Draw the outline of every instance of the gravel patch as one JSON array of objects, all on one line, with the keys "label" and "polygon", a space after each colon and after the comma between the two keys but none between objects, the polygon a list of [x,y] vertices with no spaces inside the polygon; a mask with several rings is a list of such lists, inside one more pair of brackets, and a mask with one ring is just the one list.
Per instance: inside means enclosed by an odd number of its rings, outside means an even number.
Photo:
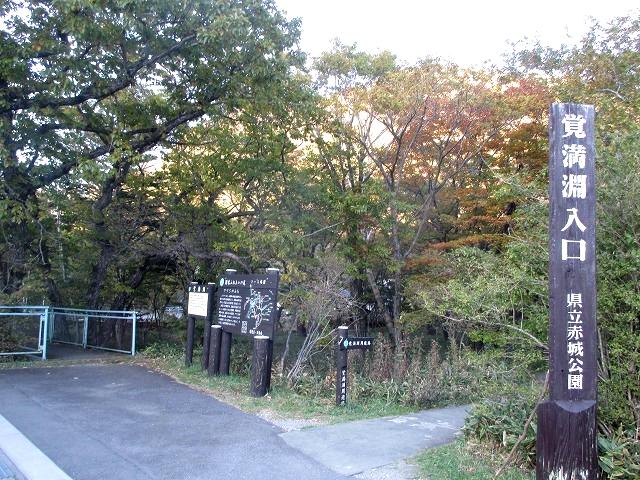
[{"label": "gravel patch", "polygon": [[420,478],[418,468],[414,465],[409,463],[405,460],[398,461],[400,462],[376,468],[356,475],[351,478],[362,480],[415,480]]},{"label": "gravel patch", "polygon": [[288,418],[282,417],[268,410],[261,410],[255,414],[266,421],[275,425],[286,432],[301,430],[305,428],[315,427],[320,426],[328,424],[327,423],[317,419],[306,419]]}]

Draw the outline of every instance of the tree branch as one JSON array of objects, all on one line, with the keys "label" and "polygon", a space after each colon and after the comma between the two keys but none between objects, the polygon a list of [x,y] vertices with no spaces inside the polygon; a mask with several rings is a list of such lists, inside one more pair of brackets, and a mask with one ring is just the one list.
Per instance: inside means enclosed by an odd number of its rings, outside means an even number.
[{"label": "tree branch", "polygon": [[133,84],[136,75],[140,70],[153,65],[176,52],[197,38],[195,32],[165,50],[150,57],[129,65],[125,65],[126,76],[116,79],[116,81],[105,87],[99,90],[94,84],[84,89],[78,94],[74,96],[58,99],[47,97],[23,98],[17,101],[13,102],[7,107],[1,110],[1,112],[20,110],[27,109],[35,106],[37,108],[56,108],[81,104],[88,100],[99,100],[109,97]]},{"label": "tree branch", "polygon": [[468,322],[481,324],[496,327],[502,327],[510,329],[518,332],[529,338],[534,344],[546,352],[549,347],[532,334],[521,328],[514,325],[497,322],[488,321],[477,319],[472,319],[464,320],[453,317],[446,315],[438,315],[442,318],[458,323],[468,323]]}]

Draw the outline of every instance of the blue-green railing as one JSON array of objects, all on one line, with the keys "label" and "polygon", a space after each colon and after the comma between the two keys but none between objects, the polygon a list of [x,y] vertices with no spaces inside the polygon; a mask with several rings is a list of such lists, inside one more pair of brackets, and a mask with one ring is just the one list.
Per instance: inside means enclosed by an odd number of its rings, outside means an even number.
[{"label": "blue-green railing", "polygon": [[49,325],[49,338],[52,342],[75,345],[82,347],[135,355],[136,349],[137,319],[137,312],[133,311],[94,310],[55,307],[51,309],[51,321]]},{"label": "blue-green railing", "polygon": [[47,306],[0,306],[0,356],[37,355],[46,361],[47,355],[47,334],[49,330],[49,323],[51,308]]},{"label": "blue-green railing", "polygon": [[23,355],[40,355],[44,361],[47,357],[47,344],[52,342],[80,346],[86,349],[88,348],[135,355],[138,316],[136,311],[93,310],[40,306],[0,306],[0,356]]}]

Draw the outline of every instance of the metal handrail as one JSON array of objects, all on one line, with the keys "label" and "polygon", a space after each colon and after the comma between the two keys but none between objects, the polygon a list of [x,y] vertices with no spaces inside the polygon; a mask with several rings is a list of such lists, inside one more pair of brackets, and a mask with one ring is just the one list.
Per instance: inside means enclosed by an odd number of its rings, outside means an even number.
[{"label": "metal handrail", "polygon": [[42,360],[46,360],[47,356],[47,337],[49,317],[52,309],[48,306],[0,306],[0,316],[23,317],[39,317],[37,349],[27,349],[30,347],[20,346],[24,351],[10,352],[0,352],[0,356],[27,355],[41,355]]},{"label": "metal handrail", "polygon": [[[0,316],[23,317],[40,316],[40,324],[38,334],[38,349],[33,351],[15,352],[0,352],[0,356],[13,355],[27,355],[42,354],[42,360],[46,359],[48,342],[53,341],[55,329],[55,319],[58,314],[74,318],[80,318],[83,322],[82,343],[55,340],[58,342],[81,346],[87,348],[125,353],[135,356],[136,350],[136,342],[138,313],[134,311],[106,310],[87,310],[75,308],[41,306],[37,305],[1,305],[0,310]],[[89,345],[88,338],[89,323],[92,319],[123,320],[127,323],[131,322],[131,350],[125,350],[94,345]]]},{"label": "metal handrail", "polygon": [[[51,334],[53,339],[53,333],[55,329],[55,319],[57,315],[61,315],[83,319],[82,343],[78,342],[73,342],[58,340],[54,340],[58,343],[63,343],[80,346],[87,348],[124,353],[134,356],[136,351],[137,311],[87,310],[73,308],[55,307],[52,311]],[[131,346],[130,350],[125,350],[97,345],[90,345],[88,341],[89,320],[95,318],[100,319],[123,320],[127,322],[131,321],[132,326],[131,339]]]},{"label": "metal handrail", "polygon": [[134,312],[132,311],[127,311],[129,310],[122,311],[114,310],[84,309],[73,308],[61,307],[54,307],[53,306],[54,310],[60,311],[64,311],[87,312],[96,313],[107,312],[115,314],[119,313],[124,314],[130,314]]}]

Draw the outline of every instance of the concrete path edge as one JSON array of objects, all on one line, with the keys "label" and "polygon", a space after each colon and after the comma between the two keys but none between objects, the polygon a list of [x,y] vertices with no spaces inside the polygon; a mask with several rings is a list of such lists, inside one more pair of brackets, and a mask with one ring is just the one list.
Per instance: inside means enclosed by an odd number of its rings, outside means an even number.
[{"label": "concrete path edge", "polygon": [[17,468],[21,474],[29,480],[73,480],[30,441],[4,417],[0,414],[0,448],[4,453]]}]

